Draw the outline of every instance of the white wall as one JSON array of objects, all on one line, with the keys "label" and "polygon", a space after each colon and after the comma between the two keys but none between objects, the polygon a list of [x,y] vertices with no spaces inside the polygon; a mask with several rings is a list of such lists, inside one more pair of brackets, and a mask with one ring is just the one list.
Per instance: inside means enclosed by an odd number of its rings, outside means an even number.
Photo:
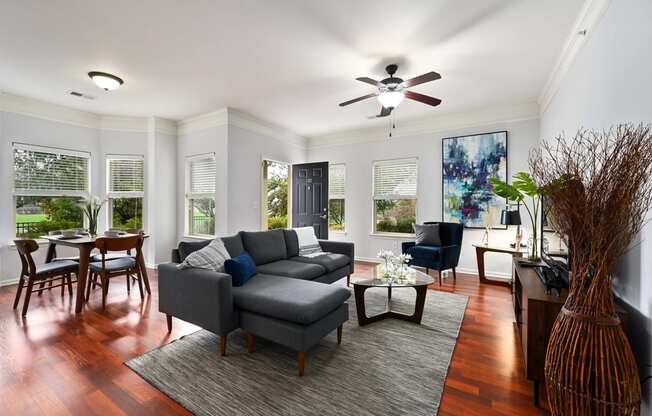
[{"label": "white wall", "polygon": [[[559,89],[542,116],[541,123],[542,139],[549,139],[564,131],[571,136],[580,126],[601,129],[621,122],[652,123],[652,83],[649,78],[652,73],[652,28],[649,23],[652,13],[652,3],[648,0],[618,0],[611,2],[606,12],[581,50],[561,83]],[[649,224],[640,235],[640,243],[626,255],[618,269],[615,289],[623,299],[631,305],[630,339],[638,358],[642,376],[650,375],[652,360],[652,260],[649,255],[652,251],[652,228]],[[644,407],[641,414],[652,414],[652,382],[648,381],[644,389]]]},{"label": "white wall", "polygon": [[[388,139],[383,136],[378,140],[360,143],[329,146],[310,149],[308,155],[310,161],[327,161],[331,163],[344,163],[346,167],[346,203],[345,207],[346,235],[339,235],[331,232],[331,239],[343,239],[356,243],[356,257],[374,259],[379,248],[400,251],[400,242],[407,240],[398,238],[372,235],[372,162],[376,160],[410,157],[418,157],[417,222],[442,220],[442,138],[504,130],[508,130],[508,174],[510,178],[514,173],[528,169],[527,160],[529,150],[538,143],[539,133],[539,124],[537,118],[521,121],[489,124],[479,127],[456,129],[444,132],[413,135]],[[459,270],[473,272],[478,271],[473,244],[481,241],[484,230],[465,229]],[[511,275],[511,256],[489,253],[486,256],[486,272],[491,275],[506,277]],[[514,239],[515,230],[493,230],[490,235],[490,244],[507,244]]]},{"label": "white wall", "polygon": [[295,164],[305,161],[307,154],[306,148],[282,141],[274,137],[249,130],[233,125],[229,125],[228,168],[229,179],[228,192],[229,207],[228,212],[228,233],[234,233],[241,230],[260,230],[262,217],[261,210],[261,198],[262,160],[267,159]]}]

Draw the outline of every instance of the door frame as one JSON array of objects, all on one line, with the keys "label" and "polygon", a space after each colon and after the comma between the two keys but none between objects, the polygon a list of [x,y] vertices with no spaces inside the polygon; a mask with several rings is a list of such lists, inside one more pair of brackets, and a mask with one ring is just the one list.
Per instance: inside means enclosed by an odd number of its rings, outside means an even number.
[{"label": "door frame", "polygon": [[260,172],[260,226],[261,230],[266,231],[268,227],[267,200],[267,188],[266,183],[267,181],[265,169],[266,168],[265,163],[267,161],[287,165],[288,167],[288,205],[287,209],[288,215],[288,228],[292,228],[292,163],[261,155]]}]

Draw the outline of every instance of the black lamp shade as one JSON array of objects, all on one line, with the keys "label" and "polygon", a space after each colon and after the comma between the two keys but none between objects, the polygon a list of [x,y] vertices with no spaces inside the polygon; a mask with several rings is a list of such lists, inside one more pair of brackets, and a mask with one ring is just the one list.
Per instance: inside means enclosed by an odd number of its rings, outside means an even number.
[{"label": "black lamp shade", "polygon": [[515,210],[511,211],[512,210],[502,210],[501,215],[501,224],[504,225],[521,225],[521,219],[519,211]]}]

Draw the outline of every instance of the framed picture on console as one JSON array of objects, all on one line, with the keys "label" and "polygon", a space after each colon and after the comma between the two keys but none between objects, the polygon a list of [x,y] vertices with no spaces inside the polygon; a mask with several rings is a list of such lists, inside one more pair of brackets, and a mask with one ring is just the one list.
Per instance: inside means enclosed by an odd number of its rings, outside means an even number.
[{"label": "framed picture on console", "polygon": [[507,201],[493,194],[489,178],[494,177],[507,182],[507,130],[473,135],[446,138],[442,139],[442,203],[443,221],[462,223],[468,228],[482,228],[489,227],[499,229],[508,228],[500,224],[501,211],[505,208]]}]

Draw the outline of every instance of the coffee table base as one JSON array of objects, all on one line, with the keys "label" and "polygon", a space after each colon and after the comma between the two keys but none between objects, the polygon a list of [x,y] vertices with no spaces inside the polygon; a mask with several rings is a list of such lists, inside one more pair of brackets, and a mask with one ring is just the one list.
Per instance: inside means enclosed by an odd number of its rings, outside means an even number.
[{"label": "coffee table base", "polygon": [[[407,321],[419,324],[421,323],[427,290],[427,285],[419,286],[414,286],[416,293],[415,312],[411,315],[403,314],[389,310],[380,314],[369,317],[366,315],[364,297],[364,293],[370,286],[358,285],[354,284],[354,292],[359,325],[362,326],[385,319],[390,318]],[[391,304],[392,287],[388,287],[388,304]]]}]

